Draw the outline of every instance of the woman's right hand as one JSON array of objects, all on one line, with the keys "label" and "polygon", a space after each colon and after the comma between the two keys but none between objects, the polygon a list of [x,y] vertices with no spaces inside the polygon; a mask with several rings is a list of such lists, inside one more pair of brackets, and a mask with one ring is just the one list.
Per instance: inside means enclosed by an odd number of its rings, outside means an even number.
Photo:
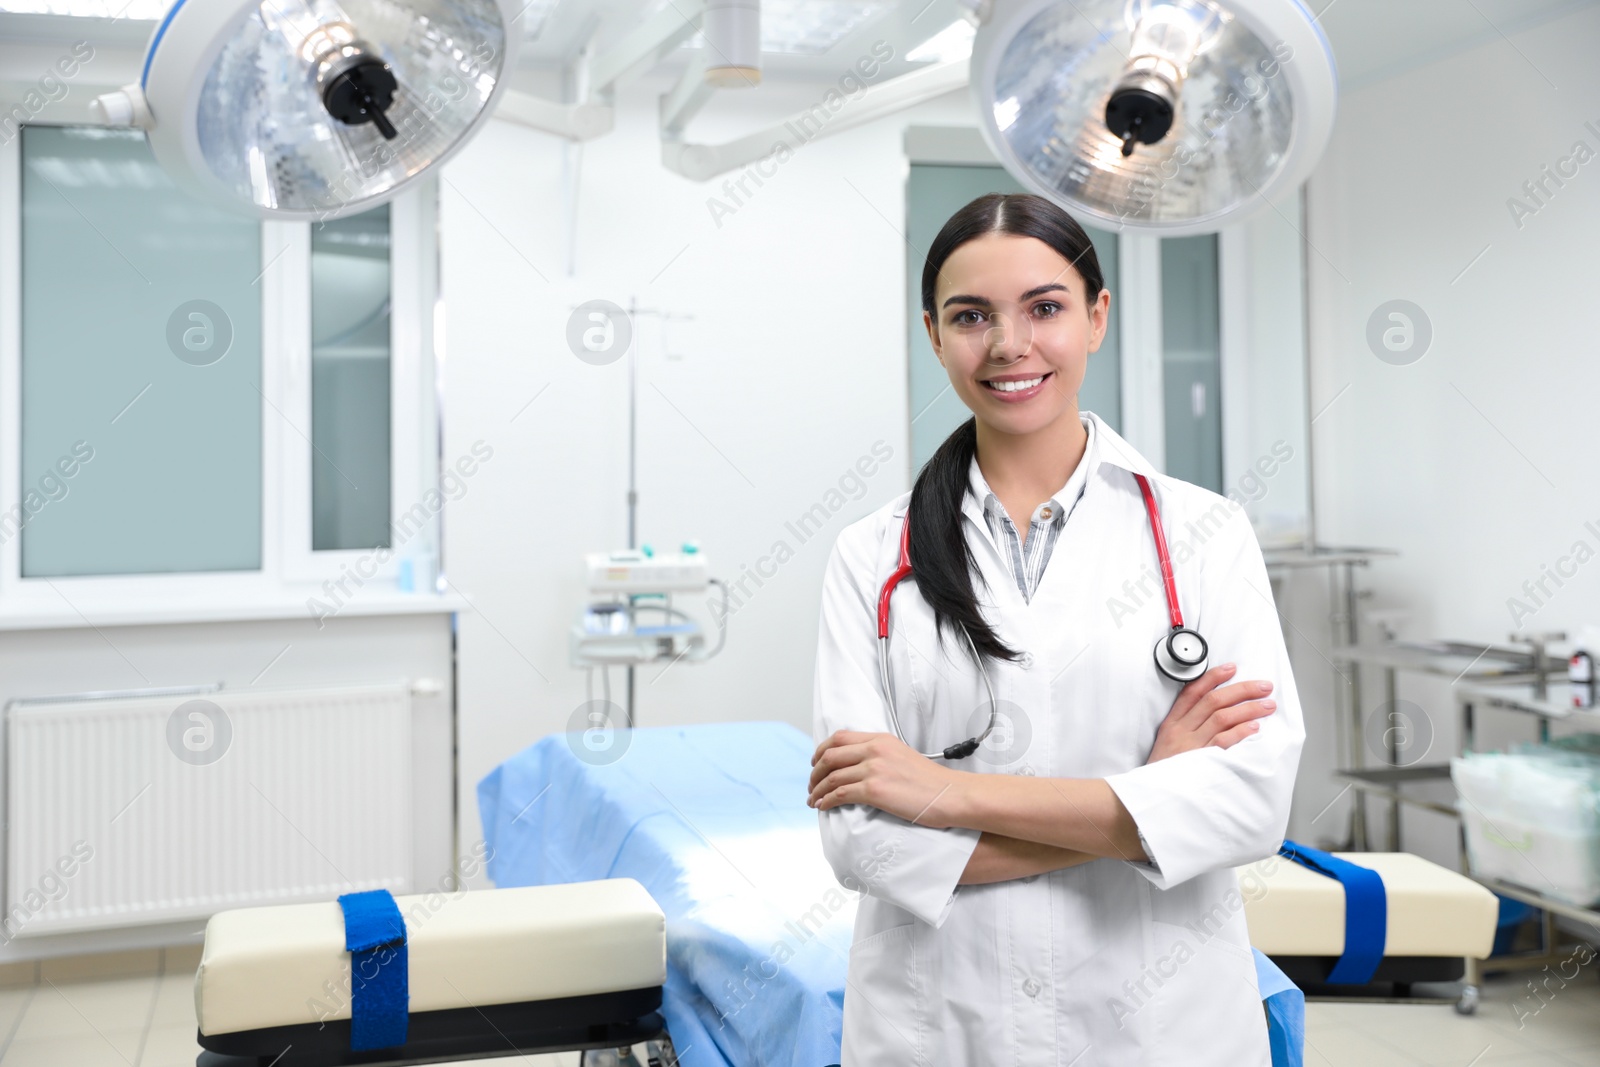
[{"label": "woman's right hand", "polygon": [[1147,764],[1183,752],[1208,746],[1227,748],[1259,730],[1257,720],[1271,714],[1277,705],[1266,696],[1272,691],[1272,682],[1252,681],[1223,685],[1236,671],[1235,665],[1227,664],[1210,670],[1184,686],[1158,731]]}]

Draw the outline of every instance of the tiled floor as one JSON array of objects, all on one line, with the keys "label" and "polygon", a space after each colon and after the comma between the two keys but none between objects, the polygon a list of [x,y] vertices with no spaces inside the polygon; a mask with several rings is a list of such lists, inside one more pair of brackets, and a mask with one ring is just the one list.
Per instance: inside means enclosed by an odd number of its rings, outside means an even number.
[{"label": "tiled floor", "polygon": [[[16,983],[0,989],[0,1064],[4,1067],[192,1067],[199,1050],[194,1040],[193,977],[198,947],[8,968],[7,980]],[[1305,1064],[1317,1067],[1600,1067],[1600,960],[1587,965],[1572,983],[1536,998],[1528,989],[1526,976],[1491,978],[1476,1016],[1459,1016],[1448,1005],[1403,1005],[1314,1002],[1308,1005]],[[518,1063],[532,1067],[578,1067],[576,1053],[484,1061],[487,1065]]]},{"label": "tiled floor", "polygon": [[1600,968],[1592,962],[1564,987],[1553,977],[1538,997],[1528,988],[1530,974],[1493,976],[1487,981],[1476,1015],[1458,1016],[1451,1006],[1314,1002],[1307,1004],[1306,1067],[1527,1067],[1600,1067]]}]

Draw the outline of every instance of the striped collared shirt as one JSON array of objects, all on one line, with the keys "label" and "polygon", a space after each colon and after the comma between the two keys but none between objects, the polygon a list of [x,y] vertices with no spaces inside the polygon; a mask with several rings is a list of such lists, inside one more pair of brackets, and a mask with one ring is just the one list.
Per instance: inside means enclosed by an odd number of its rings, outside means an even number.
[{"label": "striped collared shirt", "polygon": [[1095,433],[1093,420],[1080,417],[1088,436],[1083,458],[1061,490],[1036,508],[1031,516],[1029,531],[1025,541],[982,475],[976,457],[970,462],[969,489],[982,504],[983,513],[992,537],[1025,602],[1030,602],[1067,518],[1081,496],[1094,461]]}]

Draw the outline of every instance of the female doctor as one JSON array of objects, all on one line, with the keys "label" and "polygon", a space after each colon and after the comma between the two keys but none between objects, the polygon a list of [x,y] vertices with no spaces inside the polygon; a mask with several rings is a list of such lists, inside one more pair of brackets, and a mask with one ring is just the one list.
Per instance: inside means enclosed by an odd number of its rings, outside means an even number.
[{"label": "female doctor", "polygon": [[815,684],[815,751],[809,803],[818,809],[824,851],[843,885],[861,891],[843,1009],[843,1067],[916,1065],[1268,1067],[1269,1045],[1234,867],[1273,856],[1284,836],[1304,726],[1260,548],[1243,510],[1213,492],[1161,474],[1097,416],[1077,407],[1088,355],[1102,343],[1110,301],[1090,239],[1069,215],[1039,196],[989,194],[952,216],[928,250],[921,286],[924,324],[953,389],[974,414],[933,454],[909,492],[840,533],[826,568]]}]

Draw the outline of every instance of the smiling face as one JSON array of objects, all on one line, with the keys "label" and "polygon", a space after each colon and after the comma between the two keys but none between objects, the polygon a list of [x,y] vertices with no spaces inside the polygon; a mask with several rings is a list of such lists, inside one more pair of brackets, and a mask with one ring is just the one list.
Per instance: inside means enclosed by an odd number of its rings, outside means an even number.
[{"label": "smiling face", "polygon": [[1100,346],[1107,324],[1110,295],[1106,289],[1088,298],[1083,277],[1061,254],[1037,238],[994,232],[964,243],[949,255],[939,272],[934,291],[935,318],[923,313],[934,351],[950,377],[953,389],[984,427],[1007,434],[1030,434],[1056,423],[1062,416],[1077,414],[1077,398],[1086,370],[1088,355]]}]

